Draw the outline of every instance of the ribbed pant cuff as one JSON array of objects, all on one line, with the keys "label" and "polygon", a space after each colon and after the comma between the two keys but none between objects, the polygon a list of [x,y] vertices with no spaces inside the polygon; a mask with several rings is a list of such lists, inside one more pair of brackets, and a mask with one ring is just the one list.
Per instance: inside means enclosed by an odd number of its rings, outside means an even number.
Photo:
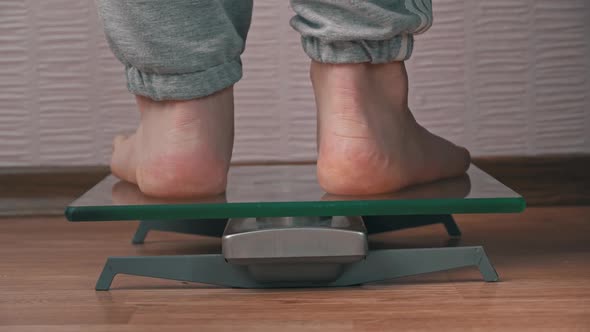
[{"label": "ribbed pant cuff", "polygon": [[203,97],[224,89],[234,84],[242,78],[242,68],[241,61],[238,59],[208,69],[204,71],[176,74],[161,74],[141,72],[137,68],[130,66],[126,66],[126,71],[128,90],[132,93],[138,95],[146,96],[154,100],[185,100]]},{"label": "ribbed pant cuff", "polygon": [[413,47],[413,35],[409,34],[401,34],[389,40],[371,40],[349,41],[323,41],[315,37],[302,37],[302,42],[303,48],[309,57],[318,62],[339,64],[344,63],[360,63],[369,62],[375,64],[396,61],[403,61],[410,58]]}]

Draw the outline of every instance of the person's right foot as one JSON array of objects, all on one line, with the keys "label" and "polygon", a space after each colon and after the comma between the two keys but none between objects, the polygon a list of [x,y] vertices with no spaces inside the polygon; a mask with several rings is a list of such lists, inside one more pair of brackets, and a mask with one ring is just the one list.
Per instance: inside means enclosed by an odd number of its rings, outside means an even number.
[{"label": "person's right foot", "polygon": [[128,137],[120,136],[115,138],[111,166],[113,174],[129,182],[136,183],[144,194],[160,197],[206,196],[219,194],[225,191],[228,170],[232,152],[234,131],[233,104],[233,88],[228,88],[210,96],[186,101],[154,101],[145,97],[137,96],[137,102],[141,115],[141,123],[135,134]]},{"label": "person's right foot", "polygon": [[393,62],[379,65],[367,64],[324,64],[312,61],[311,74],[318,112],[318,136],[319,152],[317,168],[318,180],[323,189],[329,193],[339,195],[356,195],[377,194],[391,192],[413,184],[422,183],[459,175],[466,171],[470,163],[470,156],[467,150],[429,132],[416,122],[407,105],[408,93],[408,79],[403,62]]}]

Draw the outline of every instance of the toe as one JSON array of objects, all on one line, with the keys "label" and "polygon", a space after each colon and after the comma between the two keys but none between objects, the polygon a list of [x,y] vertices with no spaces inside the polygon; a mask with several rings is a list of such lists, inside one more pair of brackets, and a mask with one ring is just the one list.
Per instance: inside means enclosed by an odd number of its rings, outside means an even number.
[{"label": "toe", "polygon": [[439,163],[433,163],[437,166],[432,169],[438,169],[438,172],[433,172],[435,175],[432,180],[436,180],[440,178],[456,177],[465,173],[469,167],[471,162],[470,152],[465,148],[450,143],[445,146],[438,148],[443,152],[439,157]]},{"label": "toe", "polygon": [[462,165],[463,174],[465,172],[466,172],[469,167],[471,163],[471,156],[470,151],[463,147],[461,147]]}]

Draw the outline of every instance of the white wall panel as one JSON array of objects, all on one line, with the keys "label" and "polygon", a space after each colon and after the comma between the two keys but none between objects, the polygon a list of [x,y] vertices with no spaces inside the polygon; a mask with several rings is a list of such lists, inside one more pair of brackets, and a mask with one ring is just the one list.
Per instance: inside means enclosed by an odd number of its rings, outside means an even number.
[{"label": "white wall panel", "polygon": [[95,66],[92,60],[94,56],[91,52],[91,33],[89,24],[89,8],[87,3],[75,0],[38,1],[39,8],[36,14],[36,26],[39,40],[37,61],[39,110],[39,163],[44,164],[88,164],[97,159],[96,149],[94,145],[96,138],[95,124],[99,119],[93,116],[96,109],[89,98],[93,93],[93,78],[91,74]]},{"label": "white wall panel", "polygon": [[463,18],[464,0],[447,0],[434,3],[435,14],[433,27],[424,34],[415,37],[415,46],[412,57],[408,64],[410,94],[409,99],[410,107],[419,122],[434,132],[458,143],[465,144],[469,141],[465,136],[464,127],[467,95],[465,89],[465,63],[466,59],[465,52],[466,37]]},{"label": "white wall panel", "polygon": [[112,54],[103,33],[102,23],[97,13],[95,5],[91,5],[92,12],[89,18],[89,23],[92,28],[89,37],[93,42],[89,45],[93,47],[90,51],[93,55],[92,61],[95,64],[92,69],[93,82],[92,87],[93,91],[88,96],[92,104],[93,120],[96,139],[94,147],[98,149],[98,162],[107,163],[110,158],[112,147],[112,138],[119,134],[129,134],[133,132],[139,119],[139,115],[135,107],[134,97],[130,95],[126,88],[125,76],[121,64]]},{"label": "white wall panel", "polygon": [[0,2],[0,131],[0,165],[12,165],[29,164],[35,161],[30,153],[35,150],[33,139],[31,139],[33,115],[37,110],[26,102],[29,96],[27,93],[33,84],[27,81],[29,77],[26,72],[28,68],[29,56],[27,41],[29,34],[27,23],[27,8],[21,0],[6,0]]},{"label": "white wall panel", "polygon": [[535,2],[534,15],[534,29],[531,34],[533,40],[535,69],[533,92],[534,96],[533,135],[534,152],[575,152],[590,146],[585,135],[589,129],[587,119],[590,112],[589,103],[590,92],[587,84],[588,78],[588,46],[590,36],[586,34],[590,16],[584,13],[584,7],[589,5],[587,1],[569,0],[558,1],[543,0]]},{"label": "white wall panel", "polygon": [[[474,155],[533,155],[551,153],[590,153],[590,5],[585,0],[495,0],[434,0],[435,24],[426,34],[417,36],[414,57],[407,63],[410,74],[410,104],[418,120],[434,132],[469,147]],[[109,51],[93,0],[1,0],[0,5],[0,166],[107,164],[110,154],[112,136],[131,132],[139,119],[132,96],[126,91],[123,68]],[[245,67],[244,78],[236,87],[236,131],[235,160],[307,160],[315,157],[315,108],[308,73],[308,61],[299,44],[299,36],[287,25],[291,13],[287,1],[256,0],[253,22],[244,59]]]},{"label": "white wall panel", "polygon": [[250,158],[269,159],[278,160],[284,155],[284,148],[280,148],[282,134],[280,129],[280,86],[281,78],[280,59],[277,55],[280,47],[281,33],[279,28],[281,8],[273,1],[258,1],[253,14],[253,23],[250,30],[246,53],[243,58],[245,66],[243,80],[236,86],[236,132],[234,160],[246,160]]},{"label": "white wall panel", "polygon": [[471,100],[470,111],[474,112],[471,120],[476,131],[472,133],[469,147],[485,155],[493,154],[512,155],[527,151],[528,130],[527,125],[529,121],[527,114],[527,96],[530,92],[527,88],[528,73],[530,62],[528,57],[529,37],[529,1],[498,0],[496,1],[477,1],[471,3],[471,15],[465,19],[470,20],[471,31],[469,66],[470,84],[467,92]]}]

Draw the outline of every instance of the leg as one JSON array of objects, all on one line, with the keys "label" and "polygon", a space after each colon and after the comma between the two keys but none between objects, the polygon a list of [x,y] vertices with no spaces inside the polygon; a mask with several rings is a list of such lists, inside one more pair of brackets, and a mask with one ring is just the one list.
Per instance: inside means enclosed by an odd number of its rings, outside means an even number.
[{"label": "leg", "polygon": [[132,239],[132,244],[143,244],[147,235],[151,229],[150,225],[145,221],[140,221],[139,225]]},{"label": "leg", "polygon": [[106,34],[113,52],[125,64],[129,91],[137,96],[137,104],[141,114],[141,122],[136,132],[128,137],[120,136],[115,139],[111,168],[114,174],[130,182],[137,183],[143,193],[154,196],[185,196],[217,194],[225,190],[226,180],[233,144],[233,86],[242,76],[240,56],[244,49],[252,8],[252,0],[204,0],[200,1],[182,0],[171,2],[160,0],[140,1],[99,0],[100,12],[104,22]]},{"label": "leg", "polygon": [[442,221],[445,228],[447,232],[450,236],[456,237],[460,237],[462,234],[459,228],[454,219],[451,215],[445,215],[447,216],[443,216]]},{"label": "leg", "polygon": [[469,152],[431,133],[416,122],[408,107],[408,80],[403,61],[410,57],[413,45],[413,34],[425,31],[432,22],[430,0],[411,0],[403,1],[381,0],[351,1],[323,0],[291,0],[293,8],[297,14],[291,21],[292,26],[301,33],[304,50],[312,58],[311,77],[314,88],[318,113],[318,138],[319,142],[318,177],[320,184],[327,192],[335,194],[376,194],[394,191],[406,186],[459,175],[465,172],[470,162]]}]

